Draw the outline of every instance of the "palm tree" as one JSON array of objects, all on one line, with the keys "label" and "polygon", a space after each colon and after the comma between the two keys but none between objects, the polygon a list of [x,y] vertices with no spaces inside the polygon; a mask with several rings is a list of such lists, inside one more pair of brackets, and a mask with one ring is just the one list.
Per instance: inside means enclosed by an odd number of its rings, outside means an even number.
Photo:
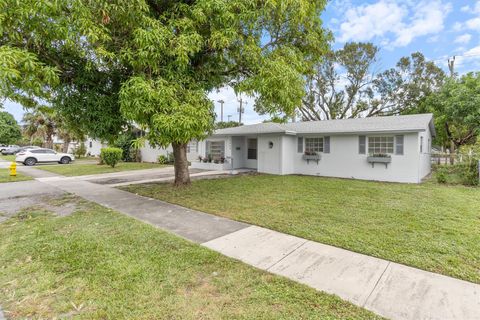
[{"label": "palm tree", "polygon": [[56,126],[53,115],[49,110],[43,110],[37,109],[32,112],[29,112],[24,115],[23,119],[24,125],[25,123],[24,131],[31,141],[36,137],[40,137],[44,143],[44,147],[53,148],[53,137],[56,133]]}]

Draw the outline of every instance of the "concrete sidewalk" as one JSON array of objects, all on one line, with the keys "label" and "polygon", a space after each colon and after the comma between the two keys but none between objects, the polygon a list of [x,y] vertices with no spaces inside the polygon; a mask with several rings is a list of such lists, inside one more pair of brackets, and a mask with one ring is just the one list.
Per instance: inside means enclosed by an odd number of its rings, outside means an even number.
[{"label": "concrete sidewalk", "polygon": [[46,178],[40,181],[121,212],[205,246],[211,249],[256,267],[300,282],[319,290],[333,294],[385,317],[393,319],[452,319],[471,320],[480,319],[480,285],[432,273],[311,241],[263,228],[257,227],[140,196],[102,185],[76,179]]}]

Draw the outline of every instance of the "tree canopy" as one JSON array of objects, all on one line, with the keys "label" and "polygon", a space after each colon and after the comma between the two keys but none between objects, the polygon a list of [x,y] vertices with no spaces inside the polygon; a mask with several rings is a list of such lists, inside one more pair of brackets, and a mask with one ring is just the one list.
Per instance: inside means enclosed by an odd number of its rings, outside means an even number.
[{"label": "tree canopy", "polygon": [[[305,84],[304,75],[310,73],[312,64],[327,51],[331,35],[322,28],[320,15],[326,4],[326,0],[289,0],[277,1],[245,0],[120,0],[110,1],[64,0],[49,2],[30,0],[0,0],[0,7],[3,13],[0,17],[1,32],[0,45],[9,54],[0,54],[0,60],[11,57],[11,69],[21,73],[23,67],[33,74],[24,81],[17,77],[1,85],[3,89],[0,94],[18,101],[27,99],[33,104],[40,101],[51,101],[61,110],[68,121],[75,122],[94,137],[108,139],[130,121],[146,129],[146,137],[152,145],[173,145],[176,158],[176,181],[182,183],[189,182],[185,152],[186,144],[192,139],[201,139],[214,128],[213,106],[207,95],[212,89],[230,85],[236,90],[256,97],[256,105],[265,112],[292,115],[303,97]],[[27,57],[29,62],[22,62],[21,56]]]},{"label": "tree canopy", "polygon": [[428,62],[421,53],[415,53],[408,57],[401,58],[395,67],[377,74],[376,66],[378,59],[379,48],[370,43],[353,43],[346,43],[343,48],[329,53],[315,65],[316,72],[307,77],[307,93],[299,110],[299,114],[303,120],[321,120],[351,118],[421,112],[420,107],[427,97],[441,86],[445,78],[444,72],[432,62]]},{"label": "tree canopy", "polygon": [[474,143],[477,137],[480,133],[480,73],[469,73],[457,79],[448,79],[444,86],[438,91],[428,97],[424,108],[428,111],[433,112],[435,116],[437,133],[438,134],[437,141],[439,144],[449,146],[452,142],[455,149],[466,144]]},{"label": "tree canopy", "polygon": [[21,129],[14,117],[9,113],[4,111],[0,111],[0,143],[5,144],[12,144],[16,143],[20,140],[22,136]]}]

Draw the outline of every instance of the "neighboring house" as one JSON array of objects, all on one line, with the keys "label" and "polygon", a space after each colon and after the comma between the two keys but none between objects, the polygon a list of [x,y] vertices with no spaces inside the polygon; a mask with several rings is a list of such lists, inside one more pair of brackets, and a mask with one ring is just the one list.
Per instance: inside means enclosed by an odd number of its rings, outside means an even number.
[{"label": "neighboring house", "polygon": [[[160,155],[168,156],[168,154],[173,153],[173,149],[171,145],[166,148],[154,148],[150,146],[148,142],[146,142],[144,147],[140,148],[142,162],[157,162]],[[187,145],[187,159],[190,161],[194,161],[198,159],[198,143],[195,139]]]},{"label": "neighboring house", "polygon": [[198,153],[201,157],[213,159],[212,163],[197,160],[192,162],[192,168],[217,169],[233,169],[246,168],[255,169],[259,172],[279,175],[296,174],[324,176],[396,182],[418,183],[431,172],[430,152],[432,138],[435,134],[432,114],[427,114],[396,116],[338,120],[299,122],[282,124],[272,123],[264,123],[217,130],[214,134],[198,144]]},{"label": "neighboring house", "polygon": [[[153,163],[158,162],[158,158],[160,155],[169,156],[167,155],[174,152],[171,146],[164,148],[159,147],[155,148],[149,145],[148,140],[142,148],[140,148],[141,160],[143,162],[148,162]],[[99,140],[88,138],[85,143],[87,154],[98,157],[102,148],[108,147],[108,143],[103,143]],[[191,141],[187,147],[187,159],[190,161],[198,159],[198,141]]]},{"label": "neighboring house", "polygon": [[173,150],[170,145],[168,148],[154,148],[149,145],[148,141],[147,140],[144,147],[140,148],[141,158],[142,162],[149,162],[151,163],[158,162],[158,157],[161,155],[168,156],[168,154],[173,152]]},{"label": "neighboring house", "polygon": [[86,148],[86,154],[91,156],[98,157],[100,156],[100,152],[102,148],[108,147],[108,144],[103,142],[99,140],[88,137],[84,143]]}]

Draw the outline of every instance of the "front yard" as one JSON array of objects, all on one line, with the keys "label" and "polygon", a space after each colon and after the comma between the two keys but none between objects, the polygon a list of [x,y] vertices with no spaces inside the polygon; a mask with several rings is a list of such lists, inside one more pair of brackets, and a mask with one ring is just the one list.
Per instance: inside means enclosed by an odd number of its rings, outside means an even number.
[{"label": "front yard", "polygon": [[10,174],[9,169],[0,168],[0,183],[11,182],[24,181],[28,180],[32,180],[33,178],[29,176],[22,174],[17,171],[17,176],[14,177],[10,176]]},{"label": "front yard", "polygon": [[[179,238],[103,207],[70,197],[48,202],[48,209],[54,207],[65,216],[57,216],[41,208],[29,209],[0,224],[0,303],[7,319],[39,319],[68,318],[95,319],[318,319],[376,319],[375,315],[333,296],[322,293],[280,277],[266,273]],[[78,202],[74,212],[66,213],[74,201]],[[63,202],[69,206],[58,210]]]},{"label": "front yard", "polygon": [[1,155],[0,153],[0,159],[2,159],[8,161],[15,161],[15,157],[17,156],[13,155]]},{"label": "front yard", "polygon": [[134,170],[161,168],[166,166],[156,163],[149,163],[127,162],[120,162],[113,168],[107,165],[100,165],[97,163],[77,163],[79,164],[74,163],[67,165],[39,165],[35,166],[35,168],[66,176],[76,176],[96,174],[117,172]]},{"label": "front yard", "polygon": [[247,175],[227,179],[205,180],[194,181],[190,188],[174,188],[169,184],[151,184],[127,186],[121,189],[199,210],[265,227],[331,245],[470,281],[480,284],[480,188],[470,188],[459,186],[444,186],[428,183],[417,185],[386,183],[340,179],[300,176]]}]

